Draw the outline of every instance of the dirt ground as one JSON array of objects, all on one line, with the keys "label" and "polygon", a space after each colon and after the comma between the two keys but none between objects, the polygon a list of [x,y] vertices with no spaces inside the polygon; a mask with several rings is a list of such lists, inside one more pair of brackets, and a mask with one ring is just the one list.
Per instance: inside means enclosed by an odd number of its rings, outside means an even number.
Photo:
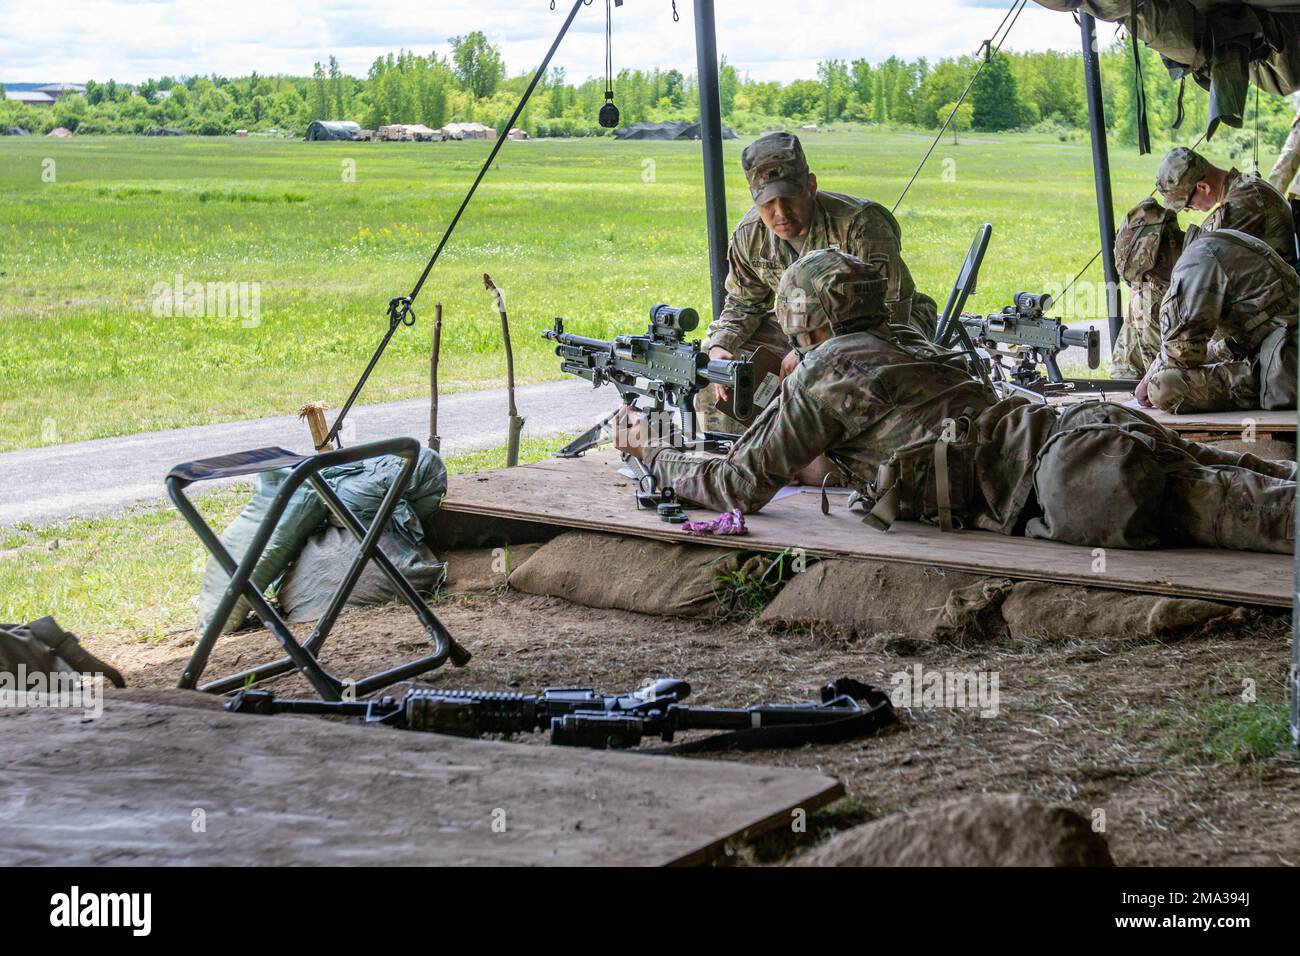
[{"label": "dirt ground", "polygon": [[[1009,641],[991,646],[961,648],[882,635],[864,640],[770,631],[753,622],[710,622],[588,608],[561,600],[500,589],[445,599],[434,610],[475,658],[464,669],[445,668],[426,677],[425,683],[458,688],[539,690],[548,685],[591,685],[604,692],[628,690],[659,676],[680,676],[692,683],[694,704],[725,706],[814,699],[820,684],[847,675],[889,689],[892,675],[914,667],[997,672],[1001,705],[996,716],[982,717],[976,710],[918,706],[901,712],[901,726],[878,737],[841,744],[727,755],[720,758],[813,769],[841,779],[850,796],[815,823],[827,833],[870,819],[979,793],[1022,793],[1048,803],[1068,805],[1095,822],[1101,810],[1114,859],[1121,865],[1300,864],[1300,764],[1290,755],[1242,765],[1199,755],[1204,707],[1236,699],[1246,678],[1278,698],[1290,658],[1282,616],[1221,636],[1170,643],[1121,637],[1087,641]],[[346,611],[326,647],[325,662],[338,677],[360,676],[416,655],[426,644],[408,608],[387,607]],[[197,636],[186,632],[152,644],[82,637],[87,647],[121,668],[130,686],[172,686]],[[266,632],[251,631],[219,640],[207,676],[233,672],[275,655]],[[790,850],[777,844],[739,849],[735,862],[773,862]],[[288,675],[266,685],[285,697],[310,693],[301,677]],[[541,734],[521,738],[520,745],[543,745]]]}]

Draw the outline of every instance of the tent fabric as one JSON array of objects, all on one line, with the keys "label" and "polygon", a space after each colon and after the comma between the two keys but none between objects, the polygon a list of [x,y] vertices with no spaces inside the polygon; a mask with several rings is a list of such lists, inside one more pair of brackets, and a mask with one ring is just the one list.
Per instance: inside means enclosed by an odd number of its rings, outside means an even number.
[{"label": "tent fabric", "polygon": [[1129,25],[1136,15],[1136,36],[1161,55],[1173,80],[1189,76],[1211,94],[1207,138],[1212,137],[1220,122],[1240,129],[1245,114],[1248,89],[1251,81],[1264,91],[1285,95],[1300,90],[1300,3],[1295,0],[1254,0],[1244,3],[1215,0],[1036,0],[1040,5],[1057,11],[1088,13],[1101,20]]},{"label": "tent fabric", "polygon": [[[612,137],[621,140],[701,140],[701,124],[696,123],[665,121],[667,122],[642,122],[623,127],[614,131]],[[736,139],[736,133],[725,127],[722,133],[723,139]]]},{"label": "tent fabric", "polygon": [[359,124],[352,121],[326,121],[316,120],[309,125],[305,138],[310,141],[319,141],[338,140],[349,141],[355,139],[360,130]]}]

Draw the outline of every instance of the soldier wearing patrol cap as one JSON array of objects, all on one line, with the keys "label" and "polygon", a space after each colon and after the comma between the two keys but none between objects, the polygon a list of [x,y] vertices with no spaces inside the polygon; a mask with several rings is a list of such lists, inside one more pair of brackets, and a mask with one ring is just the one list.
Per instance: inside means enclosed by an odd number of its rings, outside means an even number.
[{"label": "soldier wearing patrol cap", "polygon": [[1171,272],[1183,247],[1184,233],[1178,225],[1176,213],[1161,206],[1155,199],[1147,198],[1128,213],[1116,236],[1114,254],[1117,270],[1129,286],[1130,294],[1126,321],[1114,346],[1112,356],[1112,375],[1116,378],[1141,379],[1160,350],[1159,310],[1162,299],[1169,287]]},{"label": "soldier wearing patrol cap", "polygon": [[1171,210],[1212,211],[1200,228],[1203,233],[1225,228],[1245,233],[1264,241],[1285,261],[1294,267],[1297,256],[1295,226],[1290,206],[1283,195],[1265,179],[1255,174],[1244,174],[1235,168],[1225,170],[1215,166],[1199,154],[1185,147],[1175,147],[1164,158],[1156,175],[1156,185]]},{"label": "soldier wearing patrol cap", "polygon": [[1146,548],[1186,544],[1289,553],[1293,546],[1296,466],[1189,442],[1134,409],[1105,401],[1059,407],[1015,396],[999,400],[987,386],[931,350],[913,350],[896,336],[888,295],[892,285],[886,263],[869,263],[838,250],[820,250],[801,257],[782,274],[775,301],[776,320],[802,357],[779,391],[724,457],[682,452],[668,445],[642,444],[634,437],[648,432],[635,410],[624,409],[615,432],[618,449],[643,460],[661,488],[670,488],[684,501],[719,510],[759,511],[804,466],[825,454],[869,510],[865,522],[886,529],[897,517],[934,521],[943,528],[974,527],[1006,534],[1023,534],[1094,547]]},{"label": "soldier wearing patrol cap", "polygon": [[[780,132],[761,136],[742,152],[742,164],[754,203],[736,229],[729,246],[725,305],[709,328],[706,344],[712,359],[738,358],[761,344],[785,354],[790,348],[773,315],[773,298],[784,270],[804,253],[834,246],[866,261],[890,263],[887,299],[891,320],[914,329],[918,337],[933,335],[937,311],[934,301],[916,291],[911,275],[901,257],[901,230],[892,213],[879,203],[819,189],[816,175],[810,171],[799,139],[790,133]],[[699,395],[700,420],[709,431],[740,432],[743,427],[715,410],[716,401],[726,393],[719,385]],[[793,357],[787,356],[786,373],[793,367]]]}]

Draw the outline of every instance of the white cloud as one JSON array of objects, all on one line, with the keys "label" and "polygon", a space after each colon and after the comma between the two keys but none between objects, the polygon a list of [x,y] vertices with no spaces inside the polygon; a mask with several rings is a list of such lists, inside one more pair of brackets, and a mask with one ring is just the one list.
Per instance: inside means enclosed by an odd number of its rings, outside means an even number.
[{"label": "white cloud", "polygon": [[[60,0],[57,17],[31,0],[0,0],[0,20],[7,27],[0,39],[0,79],[12,82],[114,79],[131,82],[165,74],[310,73],[313,62],[334,54],[347,72],[363,76],[375,56],[402,48],[447,53],[447,38],[479,28],[500,45],[511,73],[525,72],[539,62],[569,8],[564,0],[551,12],[546,0],[381,0],[143,0]],[[831,58],[880,60],[892,55],[937,58],[975,52],[1001,19],[1005,9],[989,0],[911,0],[907,4],[879,0],[719,0],[717,7],[718,50],[755,79],[787,81],[815,76],[817,60]],[[614,12],[615,68],[676,68],[689,74],[695,67],[693,0],[678,0],[680,22],[673,22],[669,0],[629,0]],[[603,4],[597,1],[581,10],[555,61],[573,80],[599,74],[603,68]],[[1078,29],[1070,15],[1049,11],[1030,1],[1006,44],[1008,49],[1077,49]]]}]

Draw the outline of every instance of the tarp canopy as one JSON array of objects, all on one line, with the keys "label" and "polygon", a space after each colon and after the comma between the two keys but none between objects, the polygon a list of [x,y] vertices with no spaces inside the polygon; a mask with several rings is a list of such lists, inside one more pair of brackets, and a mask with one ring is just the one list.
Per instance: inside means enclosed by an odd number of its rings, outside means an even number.
[{"label": "tarp canopy", "polygon": [[312,141],[337,140],[354,140],[361,129],[354,121],[322,121],[318,120],[312,122],[307,128],[306,139]]},{"label": "tarp canopy", "polygon": [[[690,123],[683,121],[667,121],[665,122],[643,122],[629,125],[616,130],[612,134],[614,138],[622,140],[697,140],[701,138],[701,128],[699,123]],[[737,136],[731,129],[723,128],[722,139],[733,139]]]},{"label": "tarp canopy", "polygon": [[1053,10],[1088,13],[1100,20],[1124,24],[1160,55],[1174,80],[1189,76],[1210,92],[1208,138],[1221,122],[1241,128],[1251,81],[1267,93],[1288,94],[1300,90],[1300,0],[1255,0],[1226,3],[1221,0],[1036,0],[1039,4]]}]

